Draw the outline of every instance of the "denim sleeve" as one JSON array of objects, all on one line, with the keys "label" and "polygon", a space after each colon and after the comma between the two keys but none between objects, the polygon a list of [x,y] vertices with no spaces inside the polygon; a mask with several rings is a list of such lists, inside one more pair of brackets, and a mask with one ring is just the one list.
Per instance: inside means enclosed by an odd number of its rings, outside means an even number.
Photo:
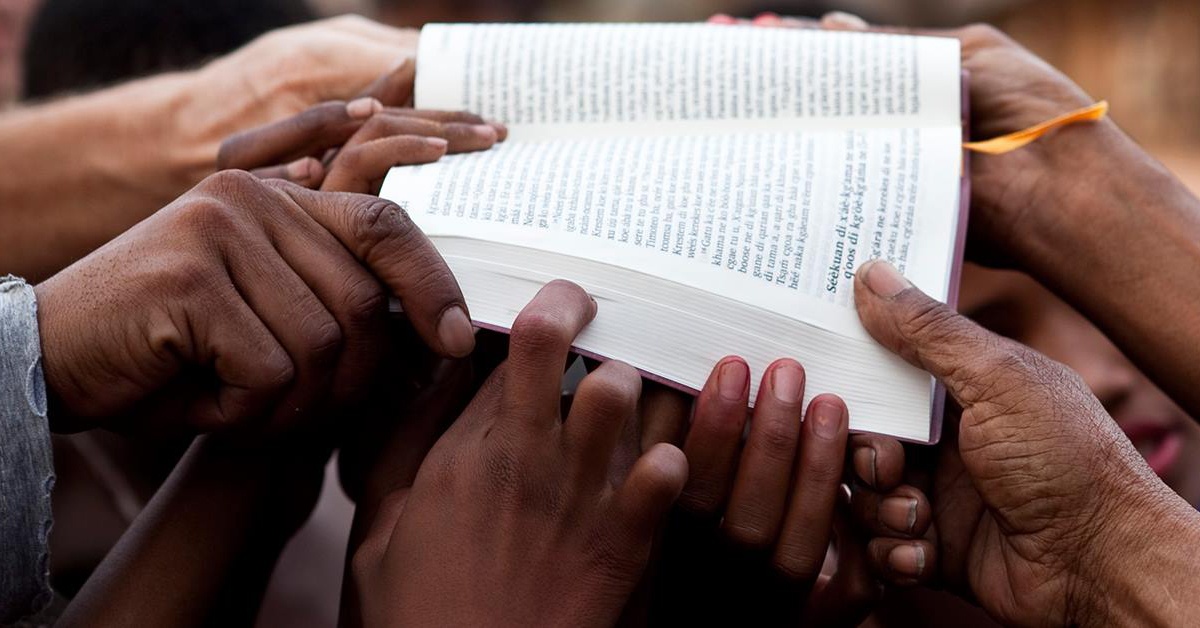
[{"label": "denim sleeve", "polygon": [[0,624],[7,624],[39,611],[50,602],[48,536],[52,521],[50,495],[54,480],[35,297],[32,287],[14,276],[0,277],[0,558]]}]

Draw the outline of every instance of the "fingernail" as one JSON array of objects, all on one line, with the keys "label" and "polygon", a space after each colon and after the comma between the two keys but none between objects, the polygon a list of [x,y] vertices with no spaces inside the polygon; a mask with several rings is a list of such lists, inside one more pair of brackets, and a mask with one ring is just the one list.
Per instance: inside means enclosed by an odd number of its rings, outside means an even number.
[{"label": "fingernail", "polygon": [[861,447],[856,449],[853,455],[853,459],[856,472],[861,480],[871,488],[877,488],[876,481],[876,467],[877,451],[872,447]]},{"label": "fingernail", "polygon": [[844,505],[848,506],[852,503],[853,495],[852,490],[848,484],[844,483],[839,485],[839,494]]},{"label": "fingernail", "polygon": [[445,151],[448,147],[448,141],[442,138],[430,137],[431,138],[426,138],[426,142],[434,149]]},{"label": "fingernail", "polygon": [[786,362],[776,366],[771,372],[771,391],[776,400],[784,404],[793,405],[799,403],[802,392],[804,373],[796,364]]},{"label": "fingernail", "polygon": [[590,294],[588,296],[592,306],[592,314],[594,318],[598,313],[598,302],[595,297]]},{"label": "fingernail", "polygon": [[438,336],[445,353],[453,357],[464,357],[470,354],[474,348],[475,340],[472,324],[461,306],[453,306],[443,313],[437,327]]},{"label": "fingernail", "polygon": [[870,260],[859,270],[858,274],[873,293],[884,298],[892,298],[911,286],[910,282],[889,262],[882,260]]},{"label": "fingernail", "polygon": [[838,27],[857,30],[864,30],[870,27],[868,23],[859,16],[845,12],[839,11],[833,11],[826,14],[822,17],[822,24],[828,27]]},{"label": "fingernail", "polygon": [[718,391],[721,398],[727,401],[737,402],[742,400],[748,384],[749,372],[747,365],[740,360],[730,360],[721,366],[718,375]]},{"label": "fingernail", "polygon": [[810,409],[809,416],[805,419],[813,422],[813,430],[816,435],[825,439],[833,439],[837,437],[842,427],[842,423],[845,419],[843,408],[838,404],[817,401]]},{"label": "fingernail", "polygon": [[904,534],[911,534],[916,522],[918,502],[916,499],[907,497],[888,497],[881,502],[877,514],[880,523],[892,530]]},{"label": "fingernail", "polygon": [[771,12],[765,12],[759,14],[752,20],[752,24],[759,26],[770,26],[779,24],[781,20],[778,14]]},{"label": "fingernail", "polygon": [[487,124],[480,124],[478,125],[472,125],[472,130],[475,135],[482,139],[487,139],[494,142],[498,139],[497,129],[491,125]]},{"label": "fingernail", "polygon": [[894,548],[888,555],[888,561],[889,567],[895,574],[915,578],[919,577],[923,572],[925,565],[925,558],[923,548],[919,545],[901,545]]},{"label": "fingernail", "polygon": [[346,112],[349,117],[353,119],[363,119],[368,118],[382,110],[383,106],[376,98],[364,97],[349,102],[346,106]]},{"label": "fingernail", "polygon": [[490,120],[486,123],[493,128],[496,134],[498,141],[503,141],[507,137],[508,133],[507,126],[501,123]]},{"label": "fingernail", "polygon": [[736,20],[728,14],[719,13],[712,16],[708,19],[708,23],[713,24],[727,25],[736,23]]}]

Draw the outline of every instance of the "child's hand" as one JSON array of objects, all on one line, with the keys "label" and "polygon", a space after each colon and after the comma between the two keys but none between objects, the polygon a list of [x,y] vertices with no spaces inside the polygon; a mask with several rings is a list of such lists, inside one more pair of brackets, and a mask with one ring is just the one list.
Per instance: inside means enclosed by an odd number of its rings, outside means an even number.
[{"label": "child's hand", "polygon": [[507,137],[507,130],[502,124],[487,122],[471,113],[387,108],[373,98],[362,98],[348,102],[328,102],[313,107],[295,116],[234,135],[223,143],[218,155],[218,169],[248,169],[262,178],[281,178],[303,185],[328,191],[378,193],[383,178],[391,167],[434,162],[446,154],[485,150]]},{"label": "child's hand", "polygon": [[640,458],[619,482],[610,477],[614,451],[630,445],[621,441],[638,435],[624,426],[636,413],[641,381],[634,369],[617,362],[606,362],[582,381],[565,422],[560,412],[561,378],[573,339],[595,315],[596,305],[579,286],[557,281],[545,286],[514,322],[508,356],[457,421],[427,456],[406,500],[400,494],[384,506],[354,558],[353,573],[365,625],[612,625],[642,574],[657,527],[683,487],[687,473],[684,455],[672,445],[658,444]]},{"label": "child's hand", "polygon": [[[805,421],[801,422],[804,376],[801,366],[792,360],[780,360],[766,370],[745,444],[742,439],[747,417],[749,369],[741,358],[729,358],[718,364],[698,400],[685,447],[691,474],[666,534],[655,610],[656,618],[700,622],[741,622],[794,623],[802,619],[822,623],[856,624],[868,613],[881,588],[869,575],[864,547],[838,513],[849,420],[844,403],[833,395],[820,395],[810,403]],[[836,530],[838,549],[838,570],[831,576],[820,575],[829,545]],[[929,525],[927,504],[915,525]]]}]

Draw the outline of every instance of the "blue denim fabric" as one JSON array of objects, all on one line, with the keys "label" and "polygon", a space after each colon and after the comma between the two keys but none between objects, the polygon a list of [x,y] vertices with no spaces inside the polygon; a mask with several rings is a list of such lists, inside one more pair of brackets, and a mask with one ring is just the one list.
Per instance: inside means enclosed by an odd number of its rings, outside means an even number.
[{"label": "blue denim fabric", "polygon": [[50,602],[48,536],[52,522],[50,495],[54,479],[35,296],[32,287],[14,276],[0,277],[0,624],[8,624],[40,611]]}]

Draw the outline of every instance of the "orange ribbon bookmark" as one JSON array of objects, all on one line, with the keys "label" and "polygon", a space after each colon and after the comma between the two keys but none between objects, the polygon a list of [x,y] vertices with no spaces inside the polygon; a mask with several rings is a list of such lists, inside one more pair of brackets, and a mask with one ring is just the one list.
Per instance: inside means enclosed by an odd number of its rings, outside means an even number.
[{"label": "orange ribbon bookmark", "polygon": [[1026,129],[988,140],[963,143],[964,148],[971,151],[993,155],[1004,154],[1020,148],[1038,139],[1052,130],[1078,122],[1102,120],[1107,114],[1109,109],[1108,101],[1101,101],[1095,104],[1063,115]]}]

